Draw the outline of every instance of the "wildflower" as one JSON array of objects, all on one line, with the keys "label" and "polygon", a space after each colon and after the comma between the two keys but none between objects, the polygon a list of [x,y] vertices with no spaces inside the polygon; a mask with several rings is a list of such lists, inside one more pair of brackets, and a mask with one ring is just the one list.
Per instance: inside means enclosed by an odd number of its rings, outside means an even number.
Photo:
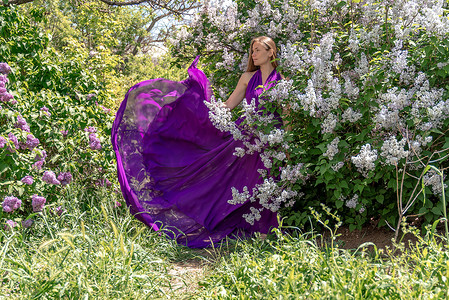
[{"label": "wildflower", "polygon": [[118,201],[116,201],[114,207],[116,208],[121,206],[121,203]]},{"label": "wildflower", "polygon": [[28,185],[32,185],[34,181],[32,176],[28,175],[24,177],[21,180],[21,182]]},{"label": "wildflower", "polygon": [[63,136],[66,137],[68,134],[68,130],[62,130],[60,131]]},{"label": "wildflower", "polygon": [[7,196],[6,198],[5,196],[3,203],[2,202],[3,211],[9,213],[9,212],[13,212],[17,209],[20,208],[22,202],[21,201],[21,200],[16,197],[12,196]]},{"label": "wildflower", "polygon": [[69,172],[61,172],[58,176],[57,178],[60,182],[62,186],[64,186],[68,184],[72,181],[73,178],[71,173]]},{"label": "wildflower", "polygon": [[56,177],[55,173],[51,171],[45,171],[42,178],[43,181],[49,184],[53,184],[58,185],[60,184],[60,181],[57,180]]},{"label": "wildflower", "polygon": [[0,73],[7,75],[8,74],[12,71],[11,70],[10,66],[6,63],[2,62],[1,64],[0,62]]},{"label": "wildflower", "polygon": [[16,227],[17,226],[17,222],[16,222],[12,220],[7,220],[5,225],[4,228],[5,231],[9,231]]},{"label": "wildflower", "polygon": [[38,212],[42,211],[46,202],[46,199],[43,197],[39,196],[36,194],[35,194],[31,196],[32,200],[33,213],[34,212]]},{"label": "wildflower", "polygon": [[22,223],[22,227],[26,229],[27,228],[31,227],[33,225],[34,221],[35,220],[29,219],[25,219],[27,220],[23,220]]}]

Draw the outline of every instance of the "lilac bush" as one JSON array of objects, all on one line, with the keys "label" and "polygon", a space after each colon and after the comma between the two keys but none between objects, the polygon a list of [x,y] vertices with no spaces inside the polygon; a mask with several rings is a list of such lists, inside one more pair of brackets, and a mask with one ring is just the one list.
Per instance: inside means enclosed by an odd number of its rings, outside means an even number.
[{"label": "lilac bush", "polygon": [[[39,222],[39,218],[28,219],[29,214],[38,213],[45,214],[48,206],[60,201],[63,189],[77,178],[78,174],[82,173],[81,183],[84,187],[97,188],[96,182],[104,179],[105,173],[113,170],[114,166],[111,161],[112,154],[105,153],[109,146],[104,147],[101,143],[105,134],[103,127],[94,122],[98,120],[108,121],[107,125],[111,126],[113,116],[106,116],[106,111],[100,107],[93,109],[77,104],[71,104],[73,100],[65,96],[57,95],[45,89],[38,94],[28,93],[23,94],[14,92],[16,102],[10,101],[13,97],[10,88],[16,83],[8,81],[7,74],[2,74],[0,78],[0,95],[3,105],[0,111],[0,127],[3,133],[0,134],[0,194],[2,205],[0,219],[4,222],[9,219],[21,222],[23,228],[28,228],[35,222]],[[11,69],[5,64],[0,64],[0,71],[8,70],[11,76],[16,68]],[[56,211],[55,215],[61,215],[64,210],[61,206]],[[94,135],[89,139],[89,133]]]},{"label": "lilac bush", "polygon": [[[172,49],[182,62],[199,53],[204,57],[204,67],[214,89],[215,96],[208,105],[212,122],[221,130],[231,132],[235,139],[243,140],[245,147],[235,149],[235,155],[242,156],[258,150],[266,167],[271,169],[267,174],[261,171],[266,181],[253,191],[233,191],[232,204],[247,200],[259,201],[265,209],[278,210],[283,207],[293,205],[293,209],[283,209],[287,216],[287,223],[299,225],[308,221],[308,206],[317,208],[323,203],[337,210],[351,229],[361,226],[369,220],[380,220],[379,224],[399,224],[398,219],[407,215],[397,214],[402,198],[415,197],[414,185],[420,180],[424,167],[421,162],[435,153],[434,160],[441,169],[446,167],[445,157],[449,143],[449,21],[446,1],[415,0],[393,1],[320,1],[294,2],[279,0],[238,1],[224,6],[209,4],[196,16],[190,26],[179,31],[172,41]],[[245,101],[231,113],[221,107],[221,101],[226,100],[236,85],[239,77],[246,69],[248,57],[247,51],[251,39],[260,35],[273,37],[279,48],[280,71],[286,78],[266,93],[261,104],[266,108],[263,114],[254,113],[255,107]],[[407,208],[409,214],[424,215],[425,221],[430,222],[441,215],[441,204],[435,198]],[[425,181],[426,192],[437,194],[443,188],[437,179]],[[287,172],[287,168],[299,170],[293,181],[271,179]],[[274,114],[283,112],[288,127],[276,125]],[[233,123],[237,114],[247,120],[239,128]],[[258,211],[245,217],[250,222],[257,221]]]}]

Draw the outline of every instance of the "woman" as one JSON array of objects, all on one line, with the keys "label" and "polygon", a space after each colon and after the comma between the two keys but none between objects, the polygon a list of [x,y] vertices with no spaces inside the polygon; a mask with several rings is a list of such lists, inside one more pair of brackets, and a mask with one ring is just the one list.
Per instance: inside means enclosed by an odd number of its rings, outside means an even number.
[{"label": "woman", "polygon": [[[128,92],[117,113],[112,130],[112,143],[117,157],[118,177],[123,194],[131,213],[138,219],[155,230],[163,229],[168,235],[179,243],[191,247],[207,247],[220,241],[227,236],[247,236],[255,232],[266,234],[270,228],[278,226],[276,213],[266,210],[260,211],[260,219],[252,224],[248,223],[243,216],[258,207],[258,203],[229,204],[228,200],[232,199],[232,186],[241,192],[246,185],[250,191],[261,179],[257,170],[265,168],[259,157],[259,153],[237,157],[233,155],[236,147],[243,147],[242,142],[234,140],[229,132],[222,132],[215,128],[209,119],[209,112],[204,102],[209,100],[211,95],[208,80],[202,71],[196,68],[198,57],[188,69],[189,78],[181,82],[175,82],[164,79],[155,79],[142,82],[132,87]],[[232,110],[245,98],[249,101],[254,98],[257,100],[263,89],[257,87],[262,85],[271,86],[282,78],[276,70],[276,46],[269,37],[258,37],[251,42],[248,70],[241,77],[236,88],[224,105]]]}]

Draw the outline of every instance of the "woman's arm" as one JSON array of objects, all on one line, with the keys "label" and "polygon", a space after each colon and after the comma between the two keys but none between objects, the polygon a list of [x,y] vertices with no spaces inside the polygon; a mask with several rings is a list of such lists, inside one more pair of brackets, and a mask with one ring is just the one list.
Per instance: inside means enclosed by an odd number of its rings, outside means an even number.
[{"label": "woman's arm", "polygon": [[249,72],[245,72],[240,78],[238,83],[235,89],[227,100],[227,101],[223,103],[223,106],[228,108],[232,110],[234,108],[244,99],[248,83],[253,74]]}]

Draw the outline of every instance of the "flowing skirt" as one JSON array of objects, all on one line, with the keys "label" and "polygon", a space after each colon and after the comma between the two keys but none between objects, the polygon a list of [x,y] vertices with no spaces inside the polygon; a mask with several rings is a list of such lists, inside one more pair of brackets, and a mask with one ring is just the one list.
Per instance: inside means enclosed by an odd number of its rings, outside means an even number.
[{"label": "flowing skirt", "polygon": [[232,186],[241,191],[246,185],[250,192],[255,185],[263,181],[257,170],[264,168],[258,153],[239,157],[233,155],[236,147],[243,147],[241,142],[234,140],[231,134],[217,130],[209,119],[209,111],[204,102],[209,100],[211,94],[208,81],[204,73],[196,68],[197,58],[188,69],[189,79],[179,82],[162,79],[148,80],[133,86],[127,93],[117,113],[112,130],[112,143],[117,159],[118,177],[123,195],[131,212],[136,218],[155,230],[162,230],[179,243],[193,248],[210,246],[219,242],[226,237],[247,236],[255,232],[268,233],[271,227],[277,227],[277,214],[267,210],[260,211],[261,219],[252,225],[245,220],[243,215],[250,213],[250,207],[261,208],[258,203],[247,202],[236,205],[227,203],[232,199]]}]

